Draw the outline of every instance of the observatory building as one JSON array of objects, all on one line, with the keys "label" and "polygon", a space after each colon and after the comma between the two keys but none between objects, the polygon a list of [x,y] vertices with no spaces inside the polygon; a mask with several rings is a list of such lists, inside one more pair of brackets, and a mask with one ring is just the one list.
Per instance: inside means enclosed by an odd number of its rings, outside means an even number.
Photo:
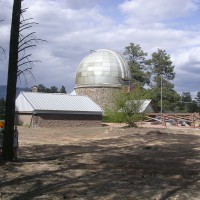
[{"label": "observatory building", "polygon": [[97,50],[91,51],[91,53],[82,60],[78,66],[76,74],[76,80],[75,91],[77,95],[87,96],[103,108],[111,106],[111,99],[113,92],[118,92],[122,90],[127,90],[130,85],[131,75],[130,70],[126,62],[121,55],[117,52],[112,50],[104,49]]}]

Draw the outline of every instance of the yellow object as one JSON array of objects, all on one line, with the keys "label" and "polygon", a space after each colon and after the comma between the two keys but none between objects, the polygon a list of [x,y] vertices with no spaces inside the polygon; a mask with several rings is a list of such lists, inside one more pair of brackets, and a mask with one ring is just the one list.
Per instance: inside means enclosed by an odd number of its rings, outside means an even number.
[{"label": "yellow object", "polygon": [[4,128],[5,122],[1,121],[0,122],[0,128]]}]

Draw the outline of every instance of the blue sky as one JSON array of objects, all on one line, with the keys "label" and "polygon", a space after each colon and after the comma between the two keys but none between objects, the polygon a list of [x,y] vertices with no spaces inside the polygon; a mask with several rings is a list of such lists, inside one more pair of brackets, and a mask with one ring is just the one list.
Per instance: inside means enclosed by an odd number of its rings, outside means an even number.
[{"label": "blue sky", "polygon": [[[150,55],[159,48],[165,50],[170,55],[175,67],[176,77],[173,82],[178,93],[186,92],[190,92],[194,97],[200,89],[200,25],[199,21],[200,17],[200,0],[154,0],[152,1],[140,0],[68,0],[24,0],[22,5],[29,8],[25,17],[33,17],[39,24],[32,29],[37,32],[37,38],[47,39],[48,43],[43,44],[39,44],[37,48],[32,50],[35,59],[41,60],[41,63],[36,63],[32,71],[36,80],[27,75],[27,82],[21,77],[17,83],[21,87],[42,84],[48,87],[55,85],[59,88],[64,85],[69,93],[74,89],[76,69],[78,65],[84,57],[88,55],[91,49],[107,48],[123,53],[125,47],[132,43],[139,44],[145,52]],[[0,84],[6,84],[10,25],[12,6],[13,1],[9,0],[0,0],[0,5],[1,9],[0,18],[4,20],[0,25],[0,45],[7,50],[7,57],[0,64]]]}]

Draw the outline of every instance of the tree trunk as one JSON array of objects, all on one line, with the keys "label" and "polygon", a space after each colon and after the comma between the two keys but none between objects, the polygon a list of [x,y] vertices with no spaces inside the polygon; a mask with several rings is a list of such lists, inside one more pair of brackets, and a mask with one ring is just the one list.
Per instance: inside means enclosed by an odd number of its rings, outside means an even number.
[{"label": "tree trunk", "polygon": [[14,131],[15,111],[16,86],[17,82],[18,61],[18,57],[19,31],[20,24],[21,4],[21,0],[14,0],[13,7],[12,20],[10,36],[10,41],[9,62],[8,69],[7,90],[6,102],[5,119],[5,132],[4,136],[3,153],[3,159],[6,161],[12,161],[13,159],[13,147]]}]

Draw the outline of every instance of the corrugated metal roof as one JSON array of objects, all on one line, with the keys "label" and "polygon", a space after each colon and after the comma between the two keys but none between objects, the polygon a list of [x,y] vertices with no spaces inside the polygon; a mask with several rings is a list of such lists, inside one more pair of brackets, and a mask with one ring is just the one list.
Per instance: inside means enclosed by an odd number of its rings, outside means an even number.
[{"label": "corrugated metal roof", "polygon": [[77,95],[75,90],[74,90],[69,94],[72,95]]},{"label": "corrugated metal roof", "polygon": [[94,102],[88,97],[84,96],[73,96],[65,94],[57,93],[49,93],[29,92],[21,92],[17,98],[16,101],[16,111],[31,111],[36,110],[41,111],[66,111],[87,112],[102,112],[102,111],[99,105],[98,105]]},{"label": "corrugated metal roof", "polygon": [[151,100],[147,99],[145,100],[141,100],[142,105],[141,103],[140,113],[141,113],[145,112],[147,108],[151,102]]}]

